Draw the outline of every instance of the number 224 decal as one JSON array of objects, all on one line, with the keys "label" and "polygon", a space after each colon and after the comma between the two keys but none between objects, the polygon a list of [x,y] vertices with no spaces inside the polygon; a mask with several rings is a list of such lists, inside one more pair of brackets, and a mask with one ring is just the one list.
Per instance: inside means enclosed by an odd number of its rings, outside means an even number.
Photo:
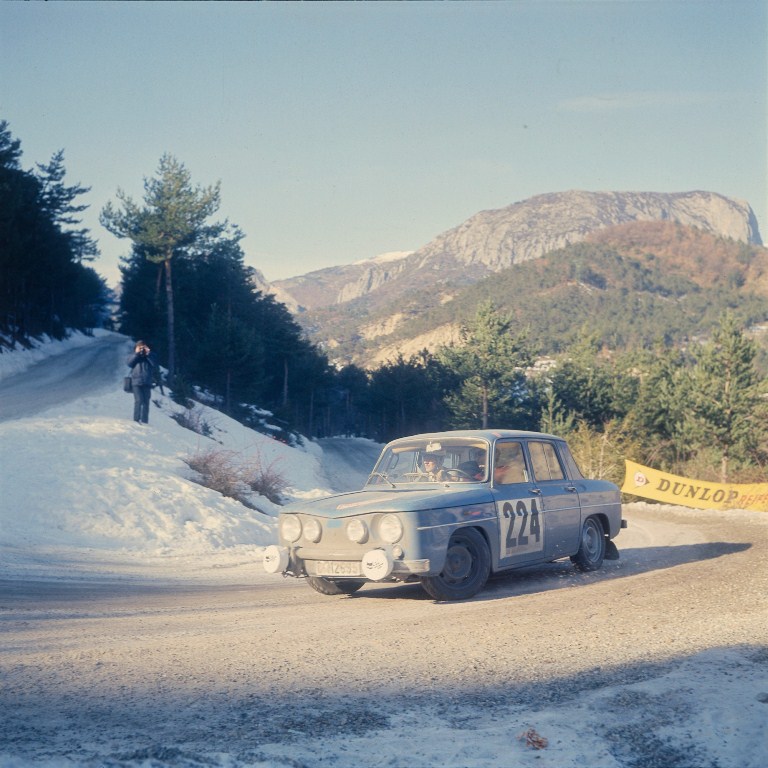
[{"label": "number 224 decal", "polygon": [[502,540],[505,551],[502,552],[502,556],[507,556],[543,550],[543,533],[540,523],[540,517],[536,499],[521,499],[514,502],[505,502],[502,508],[503,522]]}]

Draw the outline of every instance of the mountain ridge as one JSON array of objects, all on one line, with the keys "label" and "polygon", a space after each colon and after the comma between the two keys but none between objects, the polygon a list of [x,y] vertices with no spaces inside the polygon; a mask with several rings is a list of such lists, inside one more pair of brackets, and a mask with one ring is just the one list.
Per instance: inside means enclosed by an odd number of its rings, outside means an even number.
[{"label": "mountain ridge", "polygon": [[[408,318],[388,333],[361,343],[351,338],[336,351],[354,350],[358,360],[374,366],[403,355],[406,359],[426,348],[432,351],[438,346],[456,341],[461,324],[470,320],[480,302],[488,300],[514,319],[517,328],[526,328],[533,346],[548,356],[565,350],[587,327],[607,348],[648,347],[661,340],[682,345],[707,335],[723,311],[736,311],[746,327],[755,326],[755,335],[762,337],[768,315],[768,249],[735,242],[671,222],[632,222],[595,233],[588,239],[492,275],[460,292],[450,305],[431,307],[419,316]],[[338,336],[343,337],[344,325],[338,324]]]},{"label": "mountain ridge", "polygon": [[271,283],[276,296],[297,313],[352,301],[391,288],[391,283],[399,282],[406,287],[421,276],[438,274],[438,282],[466,285],[492,273],[582,240],[592,231],[632,221],[673,221],[736,240],[754,244],[762,244],[756,218],[749,204],[713,192],[697,191],[678,193],[629,192],[592,192],[573,190],[567,192],[545,193],[501,208],[480,211],[456,226],[440,234],[427,244],[395,261],[379,257],[323,269]]},{"label": "mountain ridge", "polygon": [[[337,365],[347,362],[373,366],[402,354],[407,355],[457,340],[459,309],[469,294],[494,293],[494,281],[510,271],[582,243],[605,244],[631,256],[633,247],[640,252],[636,260],[640,269],[651,268],[643,261],[646,250],[659,250],[673,270],[700,270],[695,254],[687,251],[678,257],[666,241],[715,252],[714,240],[760,249],[761,237],[750,205],[710,192],[664,193],[572,192],[543,194],[499,209],[479,212],[416,250],[325,269],[274,283],[270,288],[289,308],[310,338],[322,346]],[[730,246],[722,253],[736,279],[745,279]],[[718,259],[706,266],[710,281],[717,281]],[[699,233],[690,237],[680,232]]]}]

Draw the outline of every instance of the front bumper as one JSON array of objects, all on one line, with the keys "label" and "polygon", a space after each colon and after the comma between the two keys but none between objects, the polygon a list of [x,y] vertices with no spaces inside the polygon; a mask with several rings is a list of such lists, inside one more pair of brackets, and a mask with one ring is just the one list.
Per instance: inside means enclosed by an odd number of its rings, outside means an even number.
[{"label": "front bumper", "polygon": [[284,546],[272,545],[265,549],[263,564],[267,573],[279,573],[296,576],[315,576],[334,579],[355,578],[362,578],[372,581],[382,581],[387,579],[404,580],[409,577],[427,574],[431,568],[429,559],[410,560],[398,559],[389,551],[380,548],[369,550],[358,560],[323,560],[303,559],[297,556],[294,551]]}]

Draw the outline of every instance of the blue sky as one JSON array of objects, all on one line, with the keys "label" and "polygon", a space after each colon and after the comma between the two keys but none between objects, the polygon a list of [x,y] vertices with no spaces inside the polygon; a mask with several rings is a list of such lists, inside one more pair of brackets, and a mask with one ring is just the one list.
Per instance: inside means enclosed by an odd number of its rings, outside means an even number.
[{"label": "blue sky", "polygon": [[273,280],[392,251],[416,249],[481,210],[499,208],[537,194],[571,189],[675,192],[703,189],[746,200],[755,210],[763,237],[768,239],[767,160],[768,3],[764,1],[538,0],[529,2],[185,3],[0,3],[0,113],[21,143],[27,169],[64,148],[68,182],[91,186],[85,218],[103,253],[93,266],[114,284],[119,256],[130,248],[98,226],[98,213],[120,187],[139,201],[144,177],[153,176],[164,151],[177,156],[202,187],[221,180],[221,215],[244,230],[246,260]]}]

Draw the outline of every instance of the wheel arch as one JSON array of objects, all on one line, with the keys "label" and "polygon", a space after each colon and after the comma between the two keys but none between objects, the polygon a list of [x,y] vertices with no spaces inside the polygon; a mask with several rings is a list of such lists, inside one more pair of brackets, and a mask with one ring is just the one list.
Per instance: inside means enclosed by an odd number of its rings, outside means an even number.
[{"label": "wheel arch", "polygon": [[463,600],[473,598],[483,588],[492,572],[491,563],[491,551],[487,532],[479,525],[463,525],[453,528],[448,539],[447,555],[444,559],[444,565],[439,574],[420,576],[422,586],[427,593],[436,600]]},{"label": "wheel arch", "polygon": [[604,536],[607,538],[610,538],[610,522],[608,517],[606,513],[600,512],[595,512],[585,517],[584,520],[590,517],[597,519],[600,523],[602,527]]},{"label": "wheel arch", "polygon": [[441,572],[445,564],[449,542],[454,534],[470,529],[477,531],[484,539],[489,551],[491,564],[491,573],[497,572],[498,561],[493,544],[493,536],[486,525],[473,524],[458,525],[452,526],[450,532],[445,539],[439,550],[432,549],[429,555],[430,565],[430,573],[437,574]]}]

